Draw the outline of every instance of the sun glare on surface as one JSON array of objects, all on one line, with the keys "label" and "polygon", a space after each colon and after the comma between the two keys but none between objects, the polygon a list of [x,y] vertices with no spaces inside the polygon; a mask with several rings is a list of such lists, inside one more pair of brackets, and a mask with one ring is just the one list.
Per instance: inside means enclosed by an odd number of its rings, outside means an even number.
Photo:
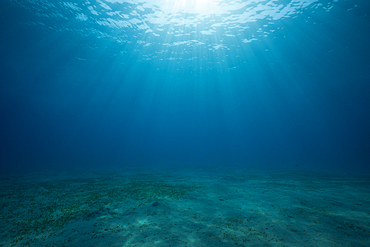
[{"label": "sun glare on surface", "polygon": [[165,0],[162,7],[164,12],[167,13],[171,13],[173,14],[178,13],[182,13],[197,14],[206,15],[215,14],[219,12],[220,8],[220,4],[221,0]]}]

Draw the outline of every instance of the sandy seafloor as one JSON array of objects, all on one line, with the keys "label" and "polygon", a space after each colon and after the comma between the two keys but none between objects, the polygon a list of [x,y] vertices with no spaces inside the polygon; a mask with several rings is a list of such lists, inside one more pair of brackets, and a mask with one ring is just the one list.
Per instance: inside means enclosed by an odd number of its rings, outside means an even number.
[{"label": "sandy seafloor", "polygon": [[200,169],[196,171],[186,170],[159,170],[151,169],[129,170],[118,171],[97,171],[45,172],[14,176],[1,176],[0,189],[0,246],[175,246],[349,246],[370,246],[370,178],[366,176],[341,175],[328,173],[288,171],[226,170]]}]

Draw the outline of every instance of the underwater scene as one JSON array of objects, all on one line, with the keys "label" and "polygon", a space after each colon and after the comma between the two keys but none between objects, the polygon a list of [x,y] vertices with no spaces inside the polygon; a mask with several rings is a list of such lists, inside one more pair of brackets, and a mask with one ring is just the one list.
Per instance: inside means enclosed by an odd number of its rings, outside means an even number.
[{"label": "underwater scene", "polygon": [[0,151],[0,246],[66,247],[123,246],[165,247],[300,246],[370,247],[370,1],[366,0],[1,0],[0,5]]}]

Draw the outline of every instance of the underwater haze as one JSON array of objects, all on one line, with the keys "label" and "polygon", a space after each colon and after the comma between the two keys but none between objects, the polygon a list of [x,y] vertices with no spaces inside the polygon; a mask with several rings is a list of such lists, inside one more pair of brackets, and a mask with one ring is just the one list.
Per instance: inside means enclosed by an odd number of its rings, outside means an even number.
[{"label": "underwater haze", "polygon": [[369,247],[370,240],[370,0],[0,0],[0,247],[41,246],[92,247],[229,247],[252,246],[291,247]]},{"label": "underwater haze", "polygon": [[159,167],[248,167],[262,169],[328,170],[361,173],[370,171],[370,31],[369,0],[239,0],[235,1],[225,0],[97,0],[75,1],[47,0],[5,0],[0,3],[1,21],[0,53],[1,57],[0,114],[0,148],[1,170],[11,172],[79,168]]}]

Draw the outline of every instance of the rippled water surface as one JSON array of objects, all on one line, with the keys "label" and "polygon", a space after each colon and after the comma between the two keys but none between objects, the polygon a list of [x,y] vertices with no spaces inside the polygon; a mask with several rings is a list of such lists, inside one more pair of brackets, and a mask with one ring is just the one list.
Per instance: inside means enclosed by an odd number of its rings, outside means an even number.
[{"label": "rippled water surface", "polygon": [[[119,0],[77,1],[64,1],[47,0],[38,1],[30,0],[22,1],[12,0],[12,2],[26,9],[34,14],[32,18],[23,20],[26,24],[42,26],[47,30],[59,30],[63,32],[71,32],[80,34],[82,38],[90,37],[110,41],[106,45],[114,47],[116,55],[131,53],[140,54],[141,58],[146,60],[161,59],[199,59],[205,55],[223,58],[238,49],[248,49],[249,43],[260,40],[271,42],[277,38],[285,38],[284,33],[292,30],[285,31],[284,29],[291,29],[292,22],[309,27],[322,24],[317,13],[328,12],[340,1],[298,0],[277,0],[273,1],[251,0],[238,1],[220,0],[147,0],[129,1]],[[357,7],[356,3],[347,5],[349,12]],[[102,47],[92,45],[91,49],[98,49]]]}]

